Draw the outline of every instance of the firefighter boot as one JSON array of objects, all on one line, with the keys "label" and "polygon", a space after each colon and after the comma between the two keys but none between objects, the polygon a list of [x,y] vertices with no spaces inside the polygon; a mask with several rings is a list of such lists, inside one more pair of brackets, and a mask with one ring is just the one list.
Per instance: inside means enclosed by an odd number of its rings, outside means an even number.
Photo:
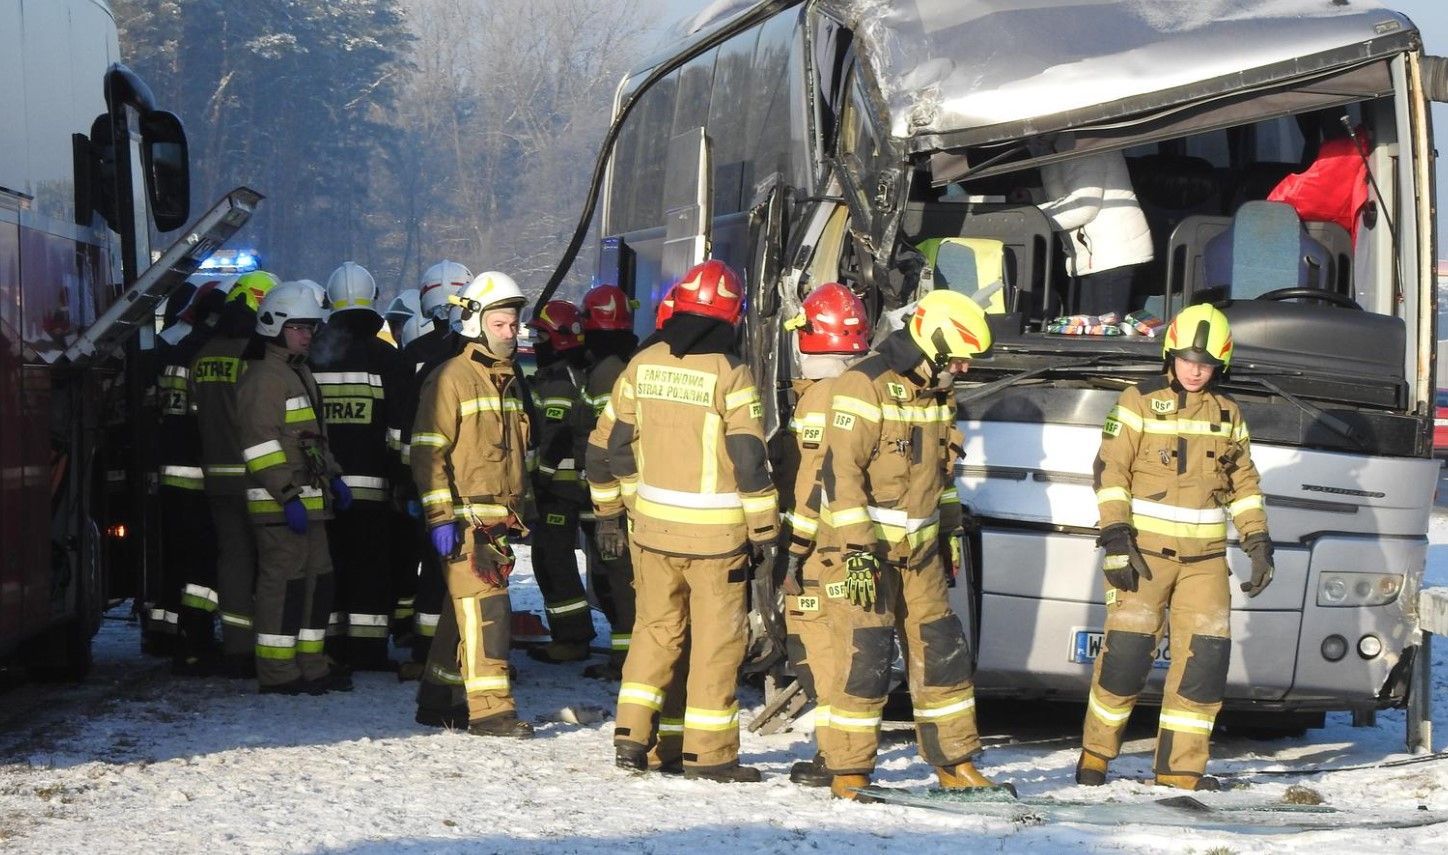
[{"label": "firefighter boot", "polygon": [[759,768],[741,765],[737,762],[713,766],[685,766],[682,773],[687,780],[708,780],[723,783],[754,783],[762,781],[762,775]]},{"label": "firefighter boot", "polygon": [[1016,793],[1012,784],[997,784],[982,774],[971,761],[966,760],[951,766],[940,766],[935,768],[942,789],[957,790],[999,788],[1010,792],[1013,797]]},{"label": "firefighter boot", "polygon": [[1157,774],[1155,778],[1156,785],[1194,791],[1217,791],[1221,789],[1220,781],[1216,777],[1205,775],[1198,776],[1187,774]]},{"label": "firefighter boot", "polygon": [[468,714],[466,706],[460,706],[446,711],[418,708],[415,714],[415,722],[421,725],[441,728],[449,730],[462,730],[468,727]]},{"label": "firefighter boot", "polygon": [[1100,786],[1105,783],[1109,760],[1087,751],[1083,750],[1076,766],[1075,779],[1077,784],[1087,786]]},{"label": "firefighter boot", "polygon": [[558,664],[586,660],[590,654],[590,645],[586,642],[564,642],[555,640],[541,647],[529,648],[527,652],[531,658],[549,664]]},{"label": "firefighter boot", "polygon": [[503,714],[469,722],[468,727],[468,732],[473,735],[527,739],[533,737],[534,731],[531,724],[518,718],[512,713]]},{"label": "firefighter boot", "polygon": [[833,777],[826,766],[822,756],[818,753],[810,760],[797,762],[792,765],[790,773],[790,781],[802,786],[823,788],[831,786]]},{"label": "firefighter boot", "polygon": [[615,765],[619,768],[635,772],[644,772],[648,770],[648,749],[644,746],[634,742],[615,742]]},{"label": "firefighter boot", "polygon": [[840,799],[869,803],[870,799],[855,791],[870,786],[871,780],[868,775],[858,774],[844,774],[842,775],[833,775],[829,786],[833,797]]}]

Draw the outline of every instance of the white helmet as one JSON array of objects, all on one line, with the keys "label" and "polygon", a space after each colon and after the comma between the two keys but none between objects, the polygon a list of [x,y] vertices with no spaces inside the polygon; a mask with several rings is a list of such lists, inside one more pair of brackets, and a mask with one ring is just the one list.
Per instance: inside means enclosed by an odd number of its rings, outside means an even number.
[{"label": "white helmet", "polygon": [[420,337],[430,332],[433,328],[433,321],[420,315],[411,315],[402,325],[398,342],[399,348],[404,348]]},{"label": "white helmet", "polygon": [[372,275],[362,266],[352,261],[347,261],[337,268],[330,276],[326,289],[333,312],[357,310],[366,310],[376,314],[377,310],[375,306],[379,296],[379,290]]},{"label": "white helmet", "polygon": [[282,283],[268,292],[261,302],[257,313],[256,332],[263,337],[272,338],[280,335],[284,323],[295,321],[308,321],[319,324],[323,319],[323,298],[325,291],[316,283],[309,280],[301,280]]},{"label": "white helmet", "polygon": [[449,297],[455,295],[470,282],[473,276],[468,268],[460,263],[445,260],[430,267],[424,274],[419,288],[421,311],[430,318],[439,319],[446,319],[450,304]]},{"label": "white helmet", "polygon": [[384,316],[388,322],[405,322],[408,318],[421,313],[421,305],[419,292],[415,289],[408,289],[399,293],[390,303],[385,311]]},{"label": "white helmet", "polygon": [[494,271],[481,273],[457,295],[450,299],[453,305],[450,315],[451,328],[466,338],[477,339],[483,338],[482,317],[488,310],[505,308],[520,309],[528,302],[516,282],[506,274]]}]

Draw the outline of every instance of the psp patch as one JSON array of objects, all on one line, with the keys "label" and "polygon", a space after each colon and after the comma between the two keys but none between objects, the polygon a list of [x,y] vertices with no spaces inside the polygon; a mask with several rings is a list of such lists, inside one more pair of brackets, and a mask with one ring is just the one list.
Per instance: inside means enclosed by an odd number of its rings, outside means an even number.
[{"label": "psp patch", "polygon": [[1103,435],[1114,438],[1120,435],[1121,428],[1121,423],[1113,418],[1108,418],[1103,425]]},{"label": "psp patch", "polygon": [[1154,412],[1160,414],[1168,414],[1176,410],[1176,403],[1175,399],[1151,399],[1151,407]]},{"label": "psp patch", "polygon": [[816,596],[802,596],[795,597],[797,610],[804,612],[816,612],[820,610],[820,599]]},{"label": "psp patch", "polygon": [[891,396],[899,400],[907,400],[907,395],[904,385],[892,381],[887,384],[887,390]]},{"label": "psp patch", "polygon": [[750,404],[750,416],[753,418],[762,418],[763,414],[762,402],[757,401]]},{"label": "psp patch", "polygon": [[563,407],[555,406],[550,406],[545,409],[545,418],[552,420],[560,420],[564,419],[566,412]]},{"label": "psp patch", "polygon": [[845,413],[835,413],[833,420],[833,425],[837,428],[849,431],[853,429],[856,420],[855,416]]}]

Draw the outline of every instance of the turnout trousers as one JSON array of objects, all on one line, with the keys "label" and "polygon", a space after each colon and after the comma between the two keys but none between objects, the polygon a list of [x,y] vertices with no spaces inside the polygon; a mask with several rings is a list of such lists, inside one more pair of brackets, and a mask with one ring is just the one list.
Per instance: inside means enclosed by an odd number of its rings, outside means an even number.
[{"label": "turnout trousers", "polygon": [[[738,671],[745,654],[747,555],[737,554],[709,558],[669,555],[642,549],[634,549],[637,617],[632,640],[623,668],[614,741],[648,746],[665,763],[680,755],[686,767],[720,767],[738,762],[739,723],[736,693]],[[679,755],[669,745],[675,733],[682,737]]]},{"label": "turnout trousers", "polygon": [[404,512],[393,510],[389,515],[389,563],[395,600],[392,615],[391,633],[394,643],[400,647],[410,645],[415,632],[415,605],[423,543],[419,539],[416,522]]},{"label": "turnout trousers", "polygon": [[820,656],[808,649],[820,698],[816,711],[816,740],[832,774],[871,774],[875,768],[882,714],[890,687],[897,632],[901,640],[920,756],[933,767],[949,766],[973,758],[981,749],[976,722],[972,659],[960,621],[949,606],[947,581],[935,542],[915,548],[907,565],[883,564],[873,609],[858,608],[845,597],[843,554],[835,548],[819,548],[810,557],[806,576],[818,574],[821,604],[829,638]]},{"label": "turnout trousers", "polygon": [[216,574],[216,542],[209,509],[201,491],[163,485],[158,489],[163,534],[161,548],[167,596],[175,600],[183,655],[202,657],[216,654],[215,623],[220,602]]},{"label": "turnout trousers", "polygon": [[[418,696],[419,707],[444,713],[456,708],[459,690],[464,694],[470,722],[515,713],[516,705],[511,692],[507,661],[511,639],[511,606],[507,588],[488,584],[475,575],[470,552],[443,565],[446,584],[441,616],[431,643]],[[471,549],[472,537],[469,533],[467,549]]]},{"label": "turnout trousers", "polygon": [[391,529],[393,512],[386,503],[359,499],[327,523],[328,539],[336,581],[336,597],[330,629],[335,628],[339,659],[358,668],[383,667],[388,659],[388,636],[395,603],[388,537]]},{"label": "turnout trousers", "polygon": [[413,660],[419,662],[426,661],[435,636],[439,629],[443,614],[451,609],[448,600],[448,592],[442,560],[437,554],[428,538],[426,525],[422,520],[409,519],[419,551],[419,564],[414,599],[414,610]]},{"label": "turnout trousers", "polygon": [[1107,615],[1102,653],[1095,664],[1083,735],[1083,749],[1106,760],[1118,756],[1124,728],[1153,667],[1154,652],[1170,617],[1171,658],[1161,707],[1154,770],[1157,775],[1201,776],[1208,760],[1210,737],[1225,691],[1230,652],[1228,571],[1224,556],[1183,563],[1147,553],[1152,579],[1141,578],[1136,592],[1107,589]]},{"label": "turnout trousers", "polygon": [[543,595],[549,627],[553,641],[568,643],[587,643],[595,637],[591,611],[579,571],[576,552],[578,538],[580,509],[578,504],[548,496],[538,496],[538,513],[541,524],[532,532],[532,555],[535,578]]},{"label": "turnout trousers", "polygon": [[[816,704],[818,710],[828,711],[831,703],[821,691],[833,685],[839,678],[833,672],[841,660],[841,655],[835,651],[822,601],[823,594],[818,575],[821,563],[807,559],[802,569],[801,592],[798,596],[786,595],[784,599],[787,653],[789,662],[807,698]],[[816,712],[816,723],[820,722],[820,713]]]},{"label": "turnout trousers", "polygon": [[255,599],[256,665],[258,681],[261,685],[277,685],[297,680],[314,680],[328,675],[329,668],[324,652],[327,623],[334,596],[334,581],[325,527],[313,520],[305,534],[296,534],[284,525],[254,525],[258,556],[258,568]]},{"label": "turnout trousers", "polygon": [[258,552],[256,527],[251,523],[244,495],[213,495],[208,496],[216,538],[217,560],[216,568],[220,618],[222,626],[223,653],[230,656],[253,656],[255,645],[253,621]]},{"label": "turnout trousers", "polygon": [[633,555],[636,551],[631,544],[628,554],[612,560],[605,560],[600,556],[595,539],[595,522],[591,513],[585,513],[579,522],[584,535],[585,550],[592,586],[599,605],[610,625],[610,650],[612,658],[620,660],[629,652],[636,616],[636,598]]}]

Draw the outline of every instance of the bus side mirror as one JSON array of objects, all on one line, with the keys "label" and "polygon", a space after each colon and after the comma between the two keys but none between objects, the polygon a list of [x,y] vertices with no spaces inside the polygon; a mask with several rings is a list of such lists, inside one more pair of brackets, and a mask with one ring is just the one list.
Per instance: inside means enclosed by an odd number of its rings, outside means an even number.
[{"label": "bus side mirror", "polygon": [[189,218],[190,194],[189,153],[185,132],[180,120],[175,114],[164,111],[148,111],[142,119],[142,154],[144,173],[154,221],[158,231],[167,232],[183,227]]},{"label": "bus side mirror", "polygon": [[1448,58],[1436,56],[1424,56],[1422,60],[1422,67],[1421,71],[1425,95],[1430,101],[1444,103],[1448,103]]}]

